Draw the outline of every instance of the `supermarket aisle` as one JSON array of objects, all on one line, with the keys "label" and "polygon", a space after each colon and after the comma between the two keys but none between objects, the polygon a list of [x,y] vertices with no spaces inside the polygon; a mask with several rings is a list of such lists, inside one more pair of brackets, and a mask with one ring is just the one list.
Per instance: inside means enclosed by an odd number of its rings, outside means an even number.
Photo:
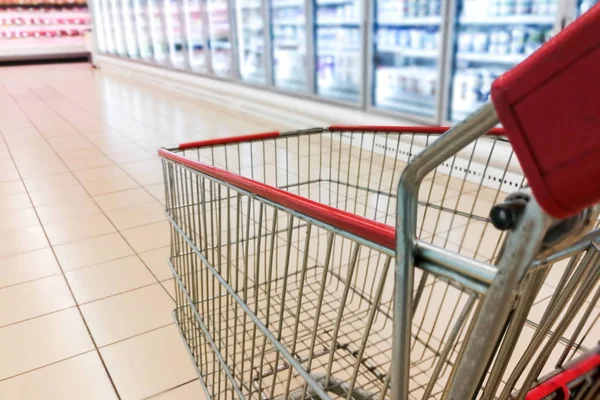
[{"label": "supermarket aisle", "polygon": [[187,140],[282,128],[266,122],[236,115],[213,105],[195,103],[94,71],[86,64],[4,68],[0,72],[0,305],[0,399],[174,399],[181,400],[202,398],[201,387],[172,319],[173,302],[173,281],[166,263],[169,240],[168,225],[164,218],[162,172],[156,148]]}]

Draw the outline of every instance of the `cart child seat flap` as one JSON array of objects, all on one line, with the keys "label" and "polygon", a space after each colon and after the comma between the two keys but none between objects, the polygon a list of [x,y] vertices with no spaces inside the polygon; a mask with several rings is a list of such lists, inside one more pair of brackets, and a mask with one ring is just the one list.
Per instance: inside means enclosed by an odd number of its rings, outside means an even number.
[{"label": "cart child seat flap", "polygon": [[537,201],[546,212],[556,218],[566,218],[600,201],[600,5],[596,5],[522,63],[500,77],[493,83],[491,93],[496,112],[505,129]]}]

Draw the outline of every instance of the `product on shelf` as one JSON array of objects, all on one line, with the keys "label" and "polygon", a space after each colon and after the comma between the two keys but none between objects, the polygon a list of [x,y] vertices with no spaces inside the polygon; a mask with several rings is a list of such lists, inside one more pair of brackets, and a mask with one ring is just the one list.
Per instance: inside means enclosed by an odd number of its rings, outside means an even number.
[{"label": "product on shelf", "polygon": [[442,0],[379,0],[377,10],[377,19],[379,20],[392,21],[404,18],[413,18],[436,17],[440,16]]},{"label": "product on shelf", "polygon": [[483,16],[498,17],[526,15],[545,16],[553,15],[557,12],[558,6],[558,0],[465,0],[462,10],[462,17],[468,17],[480,18]]}]

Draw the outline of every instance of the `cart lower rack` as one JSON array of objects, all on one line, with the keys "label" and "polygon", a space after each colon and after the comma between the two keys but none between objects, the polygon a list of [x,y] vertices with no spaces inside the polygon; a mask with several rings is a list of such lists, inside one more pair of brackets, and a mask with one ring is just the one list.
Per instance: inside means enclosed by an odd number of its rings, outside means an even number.
[{"label": "cart lower rack", "polygon": [[[281,134],[272,133],[187,144],[171,151],[162,150],[167,195],[167,213],[173,225],[171,263],[176,279],[177,301],[176,319],[210,397],[217,399],[350,398],[360,400],[389,398],[392,362],[394,265],[395,259],[396,185],[405,166],[421,151],[433,145],[445,128],[333,127]],[[483,297],[494,278],[506,234],[490,224],[489,209],[526,184],[509,144],[499,136],[503,132],[494,131],[441,162],[423,181],[418,192],[416,266],[410,350],[409,395],[411,399],[442,399],[447,393],[461,355],[470,342]],[[537,378],[595,347],[600,331],[598,300],[599,251],[592,239],[586,236],[568,248],[533,263],[521,286],[524,293],[508,306],[514,312],[492,366],[488,370],[480,394],[485,398],[524,397]]]}]

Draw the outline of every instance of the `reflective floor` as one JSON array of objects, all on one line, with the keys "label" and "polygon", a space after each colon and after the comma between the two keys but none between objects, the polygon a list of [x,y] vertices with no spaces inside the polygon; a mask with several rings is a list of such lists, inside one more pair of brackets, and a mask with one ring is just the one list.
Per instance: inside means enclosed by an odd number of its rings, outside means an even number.
[{"label": "reflective floor", "polygon": [[159,147],[189,140],[282,128],[246,115],[235,115],[226,109],[172,95],[104,74],[85,63],[3,68],[0,72],[0,305],[0,399],[147,399],[202,399],[202,389],[173,321],[173,279],[166,262],[170,231],[164,216],[162,170],[156,151]]}]

